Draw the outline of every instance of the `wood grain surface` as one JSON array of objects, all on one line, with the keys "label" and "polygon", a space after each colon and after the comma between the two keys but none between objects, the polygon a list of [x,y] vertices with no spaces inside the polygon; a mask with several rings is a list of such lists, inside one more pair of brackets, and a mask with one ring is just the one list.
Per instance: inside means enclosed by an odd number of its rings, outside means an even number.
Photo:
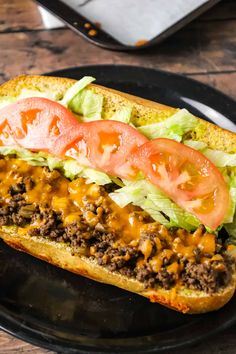
[{"label": "wood grain surface", "polygon": [[[236,99],[236,0],[226,0],[222,1],[203,15],[157,47],[136,53],[123,53],[107,51],[96,47],[88,43],[69,29],[64,27],[52,30],[46,30],[36,4],[30,0],[14,0],[8,1],[0,0],[0,83],[5,81],[21,73],[37,74],[73,66],[93,64],[129,64],[157,68],[187,75],[195,79],[206,83],[220,90]],[[236,328],[235,326],[218,335],[190,348],[171,352],[173,353],[194,354],[234,354],[236,350]],[[0,331],[0,354],[11,353],[53,353],[31,345]]]}]

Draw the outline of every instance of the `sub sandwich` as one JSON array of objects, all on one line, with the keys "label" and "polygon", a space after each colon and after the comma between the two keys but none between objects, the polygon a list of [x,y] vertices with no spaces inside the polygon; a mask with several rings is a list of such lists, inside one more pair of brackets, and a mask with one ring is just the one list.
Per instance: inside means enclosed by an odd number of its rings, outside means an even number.
[{"label": "sub sandwich", "polygon": [[177,109],[93,84],[94,79],[88,76],[77,81],[69,79],[43,76],[20,76],[3,84],[0,89],[0,238],[10,246],[46,261],[54,265],[97,281],[113,285],[146,297],[152,301],[184,313],[202,313],[217,310],[227,303],[235,292],[236,280],[236,134],[194,116],[185,109]]}]

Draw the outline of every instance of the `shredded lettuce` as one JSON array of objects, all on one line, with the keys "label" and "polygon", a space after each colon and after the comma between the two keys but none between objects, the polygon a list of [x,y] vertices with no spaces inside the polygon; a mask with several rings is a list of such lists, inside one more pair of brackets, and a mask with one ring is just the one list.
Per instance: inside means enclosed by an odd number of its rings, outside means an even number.
[{"label": "shredded lettuce", "polygon": [[81,173],[81,177],[87,178],[87,183],[95,183],[99,185],[103,185],[108,184],[112,182],[111,178],[106,174],[102,172],[89,168],[84,168],[82,172]]},{"label": "shredded lettuce", "polygon": [[207,148],[207,144],[203,142],[199,141],[191,140],[186,140],[185,139],[184,144],[196,150],[202,150],[206,148]]},{"label": "shredded lettuce", "polygon": [[161,213],[163,212],[160,212],[154,203],[149,199],[145,199],[140,202],[136,202],[138,203],[134,204],[140,207],[145,211],[156,221],[167,227],[175,226]]},{"label": "shredded lettuce", "polygon": [[24,88],[20,91],[20,93],[17,97],[9,96],[0,96],[0,109],[10,104],[15,102],[20,99],[28,98],[33,97],[40,97],[47,98],[51,100],[57,101],[57,96],[55,93],[51,92],[43,92],[36,90],[32,90]]},{"label": "shredded lettuce", "polygon": [[140,181],[129,183],[131,182],[125,182],[126,184],[123,188],[118,189],[114,192],[109,194],[112,200],[121,207],[123,207],[131,203],[140,207],[145,210],[157,221],[168,227],[174,227],[172,226],[180,227],[184,228],[189,231],[193,230],[201,224],[191,213],[186,212],[167,197],[156,187],[150,183],[145,180],[140,180]]},{"label": "shredded lettuce", "polygon": [[25,161],[34,166],[47,166],[47,154],[46,154],[42,152],[37,153],[33,153],[23,148],[16,146],[11,147],[9,146],[1,146],[0,149],[0,154],[5,156],[10,155],[17,155],[20,159]]},{"label": "shredded lettuce", "polygon": [[169,138],[175,140],[179,142],[182,141],[182,138],[185,133],[195,128],[197,124],[197,118],[195,117],[185,109],[182,109],[170,117],[163,121],[156,123],[136,128],[149,139],[153,139],[161,137],[164,138]]},{"label": "shredded lettuce", "polygon": [[143,188],[145,184],[144,181],[136,181],[138,182],[129,183],[123,187],[118,189],[114,192],[109,194],[109,195],[114,202],[122,208],[131,203],[136,204],[144,200],[146,194],[146,190]]},{"label": "shredded lettuce", "polygon": [[116,112],[108,119],[113,120],[114,120],[122,122],[128,124],[130,123],[131,115],[132,111],[132,107],[126,106]]},{"label": "shredded lettuce", "polygon": [[101,118],[103,103],[103,96],[98,94],[93,93],[91,90],[84,89],[75,96],[71,101],[68,107],[74,112],[81,115],[81,121],[85,121],[100,120]]},{"label": "shredded lettuce", "polygon": [[149,192],[156,190],[156,187],[144,180],[140,180],[135,182],[123,181],[126,185],[123,187],[118,189],[114,192],[109,194],[110,198],[118,205],[122,208],[131,203],[135,205],[140,207],[151,215],[153,219],[161,223],[166,226],[170,224],[169,220],[159,211],[153,202],[147,198],[148,191]]},{"label": "shredded lettuce", "polygon": [[62,169],[63,167],[63,160],[60,159],[53,156],[48,155],[47,158],[47,165],[50,170],[51,171],[55,169]]},{"label": "shredded lettuce", "polygon": [[224,223],[229,223],[233,222],[234,216],[236,209],[236,188],[231,186],[229,192],[231,201],[230,202],[230,208],[224,220]]},{"label": "shredded lettuce", "polygon": [[0,96],[0,109],[16,101],[17,98],[16,97],[6,96]]},{"label": "shredded lettuce", "polygon": [[230,240],[234,242],[236,245],[236,168],[230,167],[232,168],[225,168],[225,167],[220,169],[229,186],[229,191],[231,199],[230,203],[230,207],[228,212],[224,220],[224,226],[226,230],[230,237]]},{"label": "shredded lettuce", "polygon": [[95,80],[95,78],[89,76],[85,76],[80,80],[76,82],[73,86],[68,89],[60,103],[64,105],[68,108],[75,113],[80,115],[80,120],[85,121],[100,120],[102,111],[103,103],[103,95],[97,94],[90,90],[86,89],[89,84]]},{"label": "shredded lettuce", "polygon": [[39,97],[46,98],[52,100],[57,101],[57,96],[54,92],[50,91],[44,92],[37,90],[33,90],[25,88],[23,88],[20,93],[18,97],[16,98],[19,99],[34,97]]},{"label": "shredded lettuce", "polygon": [[221,168],[220,170],[227,183],[229,187],[230,201],[230,207],[227,214],[226,215],[224,221],[224,223],[229,224],[227,223],[232,223],[236,214],[236,168],[233,167],[229,168],[223,167],[225,168]]},{"label": "shredded lettuce", "polygon": [[207,158],[213,162],[216,167],[235,166],[236,166],[236,153],[232,154],[227,153],[217,150],[208,149],[204,149],[202,152]]},{"label": "shredded lettuce", "polygon": [[158,210],[165,214],[170,219],[171,225],[172,226],[182,227],[183,228],[189,231],[191,231],[200,225],[200,222],[191,214],[185,211],[177,205],[162,193],[158,191],[154,194],[148,194],[147,198],[151,200],[154,204]]},{"label": "shredded lettuce", "polygon": [[63,98],[60,102],[62,104],[68,107],[73,98],[74,99],[76,95],[80,92],[87,86],[92,82],[96,79],[95,78],[88,76],[84,76],[83,78],[79,80],[67,90]]},{"label": "shredded lettuce", "polygon": [[235,245],[236,243],[236,215],[235,213],[233,221],[231,223],[225,224],[224,223],[224,228],[225,228],[230,237],[230,242],[234,243]]},{"label": "shredded lettuce", "polygon": [[65,177],[70,179],[72,180],[76,177],[80,175],[83,170],[83,167],[78,164],[77,161],[73,160],[64,160],[66,161],[62,161],[62,167]]},{"label": "shredded lettuce", "polygon": [[88,183],[95,183],[99,185],[104,185],[112,182],[111,178],[106,174],[102,172],[95,170],[91,168],[87,168],[80,165],[74,160],[63,160],[52,156],[46,153],[42,152],[37,153],[31,152],[23,148],[16,146],[15,147],[1,146],[0,149],[0,154],[5,156],[10,155],[16,155],[20,159],[25,161],[31,165],[36,166],[47,166],[51,170],[56,169],[60,169],[67,179],[68,178],[72,180],[77,177],[81,177],[86,178]]},{"label": "shredded lettuce", "polygon": [[192,140],[186,140],[185,139],[184,144],[192,148],[197,150],[201,150],[201,153],[205,155],[209,160],[211,160],[214,165],[219,168],[228,166],[232,167],[236,166],[236,153],[226,153],[222,151],[207,148],[207,144],[203,142]]}]

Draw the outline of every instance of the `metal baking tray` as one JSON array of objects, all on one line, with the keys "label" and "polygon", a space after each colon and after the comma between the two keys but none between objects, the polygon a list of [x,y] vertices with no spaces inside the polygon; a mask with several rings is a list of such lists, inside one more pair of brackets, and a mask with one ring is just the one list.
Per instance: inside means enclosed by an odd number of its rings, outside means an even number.
[{"label": "metal baking tray", "polygon": [[[173,0],[169,1],[163,0],[126,0],[56,0],[52,1],[48,0],[36,0],[37,3],[61,20],[74,31],[90,42],[96,45],[110,50],[127,51],[132,51],[150,47],[161,42],[191,21],[220,1],[221,0],[179,0]],[[138,34],[140,38],[135,39]],[[98,21],[95,21],[97,15]]]}]

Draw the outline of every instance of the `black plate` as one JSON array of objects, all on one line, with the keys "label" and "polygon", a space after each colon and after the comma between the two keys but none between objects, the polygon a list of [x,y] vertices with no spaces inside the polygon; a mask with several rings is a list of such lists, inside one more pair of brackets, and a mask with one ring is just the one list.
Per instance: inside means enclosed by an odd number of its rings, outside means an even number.
[{"label": "black plate", "polygon": [[[1,242],[0,247],[0,322],[1,328],[17,337],[38,345],[57,351],[75,353],[152,353],[193,343],[211,334],[224,329],[236,322],[236,296],[222,309],[215,313],[194,316],[180,314],[156,304],[152,304],[146,299],[111,286],[100,284],[49,265],[30,256],[13,250]],[[94,75],[99,83],[174,106],[187,107],[195,114],[213,119],[221,117],[222,124],[229,124],[228,117],[236,123],[236,102],[210,87],[184,77],[150,69],[122,66],[108,66],[104,65],[69,69],[53,73],[53,75],[77,78],[87,75]],[[235,129],[232,123],[231,129]]]}]

